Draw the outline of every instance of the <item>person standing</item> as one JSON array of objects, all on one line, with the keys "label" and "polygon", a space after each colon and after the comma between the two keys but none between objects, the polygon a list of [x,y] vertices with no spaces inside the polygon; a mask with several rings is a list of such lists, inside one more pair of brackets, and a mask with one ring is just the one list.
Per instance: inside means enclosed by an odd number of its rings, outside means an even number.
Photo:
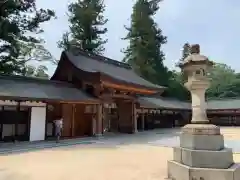
[{"label": "person standing", "polygon": [[56,142],[58,143],[60,139],[63,126],[63,121],[62,117],[58,117],[54,122],[55,126],[55,130]]}]

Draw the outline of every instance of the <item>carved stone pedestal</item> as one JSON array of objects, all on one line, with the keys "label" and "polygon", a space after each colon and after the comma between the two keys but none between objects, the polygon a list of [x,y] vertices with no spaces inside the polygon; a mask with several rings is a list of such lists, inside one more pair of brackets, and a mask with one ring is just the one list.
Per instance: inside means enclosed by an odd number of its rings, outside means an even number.
[{"label": "carved stone pedestal", "polygon": [[172,161],[168,161],[168,178],[172,180],[240,180],[240,164],[235,164],[233,161],[233,155],[232,150],[224,147],[224,141],[223,137],[220,133],[220,128],[214,125],[208,124],[190,124],[183,127],[182,132],[180,136],[180,147],[174,147],[174,156]]}]

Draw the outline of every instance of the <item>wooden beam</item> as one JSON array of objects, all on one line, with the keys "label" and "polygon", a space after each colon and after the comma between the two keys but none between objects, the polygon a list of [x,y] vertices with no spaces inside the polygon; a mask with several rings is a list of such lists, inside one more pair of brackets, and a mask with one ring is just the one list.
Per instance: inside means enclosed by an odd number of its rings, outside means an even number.
[{"label": "wooden beam", "polygon": [[103,94],[99,97],[102,99],[109,99],[116,98],[131,99],[131,100],[135,99],[135,97],[123,94]]},{"label": "wooden beam", "polygon": [[98,101],[59,101],[59,103],[66,104],[90,104],[88,105],[95,104],[100,104],[100,102]]},{"label": "wooden beam", "polygon": [[145,88],[138,88],[131,86],[122,85],[110,83],[111,82],[102,81],[103,86],[104,86],[120,90],[123,90],[137,93],[148,94],[153,94],[158,92],[162,90],[158,89],[160,90],[152,90]]}]

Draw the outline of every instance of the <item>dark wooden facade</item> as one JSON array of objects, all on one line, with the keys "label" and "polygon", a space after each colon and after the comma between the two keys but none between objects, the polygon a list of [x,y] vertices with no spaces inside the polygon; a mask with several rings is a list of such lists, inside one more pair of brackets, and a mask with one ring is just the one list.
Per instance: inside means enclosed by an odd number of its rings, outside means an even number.
[{"label": "dark wooden facade", "polygon": [[[73,103],[72,102],[57,104],[53,105],[54,109],[48,117],[49,123],[60,113],[64,120],[63,136],[68,137],[87,136],[95,134],[102,134],[106,131],[120,132],[125,133],[134,133],[137,129],[137,119],[136,106],[138,105],[137,98],[138,94],[147,95],[164,92],[162,88],[149,87],[132,82],[119,79],[111,76],[110,73],[106,73],[99,70],[94,71],[86,70],[90,68],[92,69],[95,67],[91,67],[84,69],[81,65],[77,66],[77,62],[73,62],[66,53],[63,53],[60,60],[57,68],[52,78],[52,80],[64,81],[73,84],[77,88],[82,90],[94,97],[98,98],[100,102],[99,105],[89,105],[89,102],[79,102],[79,104]],[[84,57],[88,57],[90,61],[103,63],[99,65],[106,65],[116,69],[117,72],[123,70],[130,73],[133,73],[129,65],[112,60],[97,56],[82,54],[79,58]],[[87,113],[86,107],[91,106],[91,110]],[[93,121],[93,116],[96,117],[96,122]],[[115,108],[109,108],[109,106],[113,106],[114,104]]]},{"label": "dark wooden facade", "polygon": [[207,115],[208,113],[208,117],[211,122],[212,123],[216,125],[225,126],[240,126],[240,109],[224,109],[226,110],[221,109],[222,110],[218,109],[214,110],[208,110]]}]

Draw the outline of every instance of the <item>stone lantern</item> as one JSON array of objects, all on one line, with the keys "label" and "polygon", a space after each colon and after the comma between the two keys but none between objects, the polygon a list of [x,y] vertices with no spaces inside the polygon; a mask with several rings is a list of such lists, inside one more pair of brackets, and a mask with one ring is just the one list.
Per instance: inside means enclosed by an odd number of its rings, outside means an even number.
[{"label": "stone lantern", "polygon": [[191,48],[191,55],[186,58],[180,66],[182,68],[183,72],[187,78],[187,82],[185,83],[185,87],[190,91],[192,99],[192,118],[191,123],[202,124],[208,123],[209,122],[207,118],[206,112],[205,93],[208,88],[209,88],[210,84],[210,82],[208,76],[207,76],[209,71],[212,67],[213,66],[213,62],[209,60],[206,56],[200,55],[200,49],[199,45],[193,45]]},{"label": "stone lantern", "polygon": [[220,133],[220,129],[219,127],[209,123],[206,113],[205,91],[209,88],[210,82],[208,77],[208,73],[214,63],[207,58],[206,56],[200,55],[200,48],[197,44],[191,46],[191,53],[179,66],[182,68],[183,72],[187,78],[187,81],[184,86],[190,91],[192,100],[192,118],[191,123],[184,126],[180,135],[180,147],[174,147],[173,161],[168,161],[168,178],[172,180],[240,180],[240,167],[238,164],[234,164],[232,150],[224,147],[224,141],[223,137]]}]

